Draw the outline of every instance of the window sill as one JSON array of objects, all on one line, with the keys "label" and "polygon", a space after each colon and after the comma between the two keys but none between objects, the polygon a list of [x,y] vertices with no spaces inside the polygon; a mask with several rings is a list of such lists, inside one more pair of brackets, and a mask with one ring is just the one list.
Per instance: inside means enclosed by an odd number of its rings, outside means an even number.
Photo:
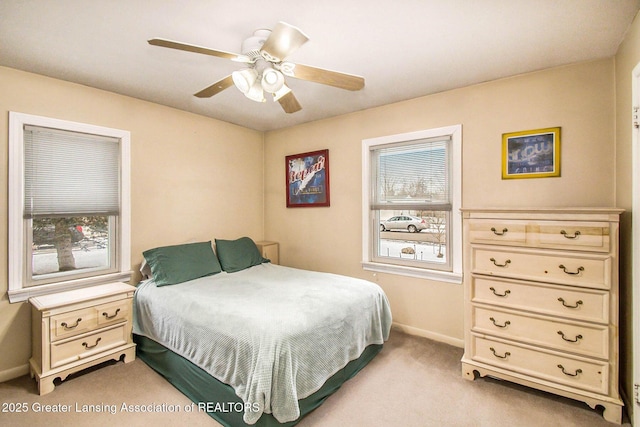
[{"label": "window sill", "polygon": [[42,285],[10,290],[8,292],[9,303],[13,303],[26,301],[32,297],[61,292],[75,289],[89,287],[112,282],[129,282],[132,275],[130,271],[116,273],[82,279],[72,280],[64,282],[52,283],[46,285]]},{"label": "window sill", "polygon": [[456,284],[462,284],[463,278],[462,273],[449,272],[425,269],[372,262],[362,262],[363,270],[400,275],[425,279]]}]

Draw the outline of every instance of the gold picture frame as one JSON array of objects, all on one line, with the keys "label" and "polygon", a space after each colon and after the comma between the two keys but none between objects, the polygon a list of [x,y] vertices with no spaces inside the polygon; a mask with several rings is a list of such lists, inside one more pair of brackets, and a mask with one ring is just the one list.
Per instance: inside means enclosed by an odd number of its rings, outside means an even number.
[{"label": "gold picture frame", "polygon": [[560,127],[552,127],[518,132],[506,133],[502,134],[502,179],[511,179],[560,177]]}]

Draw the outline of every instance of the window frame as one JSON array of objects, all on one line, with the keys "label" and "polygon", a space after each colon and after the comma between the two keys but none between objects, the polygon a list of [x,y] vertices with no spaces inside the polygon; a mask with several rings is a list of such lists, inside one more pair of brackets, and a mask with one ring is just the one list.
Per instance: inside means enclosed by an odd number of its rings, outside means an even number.
[{"label": "window frame", "polygon": [[[451,283],[462,284],[462,217],[460,212],[462,196],[462,125],[458,124],[450,126],[367,139],[362,140],[362,266],[364,270],[415,277]],[[450,168],[451,194],[451,204],[449,231],[451,238],[451,271],[432,268],[428,265],[417,267],[376,260],[373,252],[376,229],[380,229],[376,219],[375,211],[370,208],[374,195],[371,159],[371,150],[378,146],[393,144],[405,144],[411,141],[437,138],[446,137],[450,138],[451,162]]]},{"label": "window frame", "polygon": [[[117,281],[129,281],[131,277],[131,245],[130,233],[131,229],[130,182],[130,132],[118,129],[10,111],[9,116],[9,149],[8,240],[8,295],[10,303],[25,301],[31,297]],[[30,228],[23,214],[24,200],[24,125],[31,125],[75,132],[108,136],[120,139],[120,211],[115,222],[117,223],[114,238],[116,246],[116,271],[108,272],[100,271],[87,277],[68,278],[63,275],[60,280],[34,285],[26,278],[27,268],[26,263],[30,261],[31,252],[27,246],[30,240],[27,234]]]}]

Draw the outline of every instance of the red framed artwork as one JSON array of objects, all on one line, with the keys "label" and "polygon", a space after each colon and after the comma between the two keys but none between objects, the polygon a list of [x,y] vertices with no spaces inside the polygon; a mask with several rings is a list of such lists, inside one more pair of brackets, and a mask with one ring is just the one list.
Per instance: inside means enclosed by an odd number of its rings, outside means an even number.
[{"label": "red framed artwork", "polygon": [[329,149],[316,151],[286,156],[285,160],[286,180],[286,189],[287,193],[286,200],[287,207],[326,207],[330,206],[329,161]]}]

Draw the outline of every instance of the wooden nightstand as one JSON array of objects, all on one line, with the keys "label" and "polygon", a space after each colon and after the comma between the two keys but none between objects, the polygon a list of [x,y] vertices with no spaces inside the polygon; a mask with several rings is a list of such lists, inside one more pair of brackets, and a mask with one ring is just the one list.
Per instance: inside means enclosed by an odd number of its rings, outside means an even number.
[{"label": "wooden nightstand", "polygon": [[270,260],[272,264],[279,264],[279,245],[277,242],[267,241],[260,241],[255,243],[256,244],[262,256]]},{"label": "wooden nightstand", "polygon": [[30,375],[36,378],[40,395],[54,391],[54,378],[65,379],[69,375],[111,359],[118,359],[124,356],[124,362],[129,363],[135,359],[135,345],[132,341],[132,300],[135,287],[122,283],[113,283],[31,298],[28,300],[32,306],[32,357],[30,361]]}]

